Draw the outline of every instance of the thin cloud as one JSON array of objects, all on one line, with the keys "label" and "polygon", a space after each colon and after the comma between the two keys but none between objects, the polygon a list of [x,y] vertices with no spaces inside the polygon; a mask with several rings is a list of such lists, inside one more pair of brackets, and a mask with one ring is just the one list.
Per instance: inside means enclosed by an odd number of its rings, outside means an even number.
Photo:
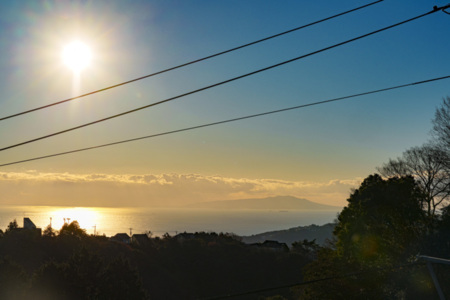
[{"label": "thin cloud", "polygon": [[260,198],[279,195],[290,195],[325,204],[344,206],[351,189],[357,187],[362,179],[360,178],[322,182],[292,181],[273,179],[230,178],[216,175],[208,176],[197,174],[97,174],[44,173],[32,170],[24,172],[0,172],[0,186],[3,192],[0,204],[49,205],[100,206],[178,206],[196,202],[250,198]]}]

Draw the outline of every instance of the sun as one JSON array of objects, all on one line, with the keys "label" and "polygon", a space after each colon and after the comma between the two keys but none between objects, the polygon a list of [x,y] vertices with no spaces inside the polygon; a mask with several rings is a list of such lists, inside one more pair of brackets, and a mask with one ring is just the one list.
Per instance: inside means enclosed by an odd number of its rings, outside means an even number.
[{"label": "sun", "polygon": [[64,47],[62,54],[64,64],[68,66],[72,71],[78,73],[85,69],[90,65],[92,58],[92,53],[90,48],[85,44],[79,41],[74,41]]}]

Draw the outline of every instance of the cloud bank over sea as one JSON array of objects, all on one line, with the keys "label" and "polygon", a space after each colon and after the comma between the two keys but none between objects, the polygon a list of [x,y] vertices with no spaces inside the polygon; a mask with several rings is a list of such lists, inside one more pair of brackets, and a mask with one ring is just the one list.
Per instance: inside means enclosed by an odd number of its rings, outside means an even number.
[{"label": "cloud bank over sea", "polygon": [[344,206],[351,190],[359,185],[362,179],[358,178],[342,180],[332,180],[325,182],[299,181],[292,181],[273,179],[230,178],[216,175],[186,174],[104,174],[44,173],[31,170],[23,172],[0,172],[0,188],[2,192],[0,199],[0,205],[44,205],[124,207],[137,206],[152,207],[179,206],[206,201],[231,200],[250,198],[261,198],[280,195],[289,195],[328,205]]}]

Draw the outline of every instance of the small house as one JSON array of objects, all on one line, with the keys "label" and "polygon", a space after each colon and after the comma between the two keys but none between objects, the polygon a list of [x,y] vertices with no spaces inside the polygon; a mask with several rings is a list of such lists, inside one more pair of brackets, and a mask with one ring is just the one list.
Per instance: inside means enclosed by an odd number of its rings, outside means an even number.
[{"label": "small house", "polygon": [[111,240],[109,241],[122,242],[120,243],[130,244],[131,240],[129,235],[126,233],[118,233],[109,239]]}]

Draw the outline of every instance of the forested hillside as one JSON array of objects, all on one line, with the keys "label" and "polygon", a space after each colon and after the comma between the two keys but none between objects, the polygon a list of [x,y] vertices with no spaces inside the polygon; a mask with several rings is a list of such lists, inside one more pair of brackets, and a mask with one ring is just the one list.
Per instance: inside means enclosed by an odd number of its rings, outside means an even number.
[{"label": "forested hillside", "polygon": [[330,223],[321,226],[317,225],[301,226],[283,230],[272,231],[248,236],[243,236],[242,241],[246,243],[252,243],[263,242],[266,240],[273,240],[291,245],[295,242],[303,240],[315,240],[316,243],[320,245],[326,245],[327,242],[332,241],[333,237],[333,232],[335,225]]},{"label": "forested hillside", "polygon": [[[64,226],[58,233],[47,229],[42,236],[23,230],[7,229],[0,239],[0,299],[180,299],[200,299],[295,283],[302,280],[302,268],[312,259],[303,254],[283,248],[266,247],[260,245],[250,246],[243,243],[235,236],[225,234],[207,233],[180,234],[173,237],[166,235],[161,238],[146,237],[126,243],[113,241],[106,237],[88,235],[73,222]],[[289,288],[264,293],[259,295],[282,295],[289,298],[293,297]]]}]

